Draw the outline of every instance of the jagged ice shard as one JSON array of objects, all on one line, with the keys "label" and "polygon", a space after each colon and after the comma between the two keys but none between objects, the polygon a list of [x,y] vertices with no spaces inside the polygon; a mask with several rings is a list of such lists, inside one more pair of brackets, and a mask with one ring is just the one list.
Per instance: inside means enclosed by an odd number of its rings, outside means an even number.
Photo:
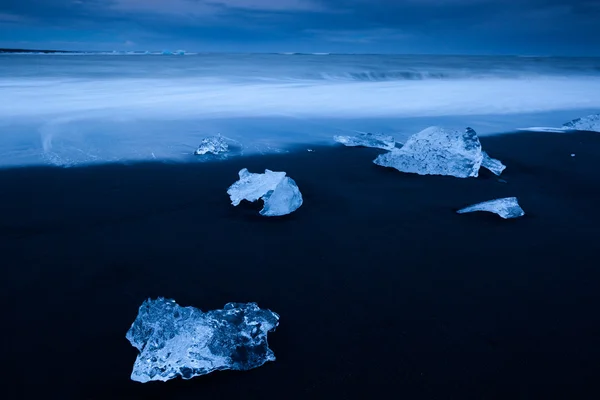
[{"label": "jagged ice shard", "polygon": [[502,162],[496,159],[491,158],[485,151],[482,151],[483,158],[481,166],[487,169],[493,173],[499,177],[506,167]]},{"label": "jagged ice shard", "polygon": [[141,305],[136,319],[127,333],[126,337],[140,352],[134,364],[131,379],[142,383],[150,381],[165,381],[181,376],[184,380],[219,370],[247,370],[258,367],[269,361],[276,360],[273,351],[268,347],[267,336],[268,332],[274,331],[279,322],[279,315],[269,310],[260,309],[255,303],[227,303],[223,309],[205,312],[193,307],[181,307],[174,300],[159,298],[155,300],[148,299]]},{"label": "jagged ice shard", "polygon": [[460,214],[481,211],[491,212],[496,214],[505,219],[516,218],[526,215],[524,211],[519,205],[516,197],[509,197],[483,202],[461,209],[456,212]]},{"label": "jagged ice shard", "polygon": [[464,178],[478,176],[478,172],[483,160],[480,142],[474,130],[468,128],[463,132],[452,130],[447,130],[440,127],[433,126],[411,136],[406,142],[403,147],[378,156],[373,162],[377,165],[394,168],[402,172],[415,173],[422,175],[447,175]]},{"label": "jagged ice shard", "polygon": [[353,147],[360,146],[365,147],[378,148],[386,150],[391,150],[395,148],[395,139],[391,136],[368,133],[362,133],[356,136],[334,136],[335,141],[342,144],[346,146]]},{"label": "jagged ice shard", "polygon": [[593,114],[586,117],[579,118],[563,124],[563,129],[568,130],[591,131],[596,132],[600,132],[600,114]]},{"label": "jagged ice shard", "polygon": [[274,172],[266,169],[264,174],[255,173],[251,173],[245,168],[239,172],[239,180],[229,187],[227,192],[234,206],[239,205],[242,200],[253,202],[259,199],[263,199],[264,203],[263,209],[259,213],[264,216],[281,216],[289,214],[299,208],[303,204],[303,199],[300,191],[294,180],[286,176],[286,172]]},{"label": "jagged ice shard", "polygon": [[212,136],[202,139],[200,145],[194,153],[196,155],[204,155],[209,153],[216,155],[228,152],[229,148],[228,144],[225,139],[225,138],[219,135],[220,136]]}]

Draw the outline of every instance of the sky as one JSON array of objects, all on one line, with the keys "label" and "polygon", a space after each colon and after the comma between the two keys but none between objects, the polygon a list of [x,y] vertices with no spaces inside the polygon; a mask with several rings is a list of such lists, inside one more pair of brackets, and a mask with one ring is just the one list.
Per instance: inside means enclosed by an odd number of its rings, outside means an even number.
[{"label": "sky", "polygon": [[439,54],[502,54],[537,55],[600,56],[600,0],[0,0],[0,47],[15,48],[74,50],[133,50],[140,51],[183,50],[191,52],[288,52]]}]

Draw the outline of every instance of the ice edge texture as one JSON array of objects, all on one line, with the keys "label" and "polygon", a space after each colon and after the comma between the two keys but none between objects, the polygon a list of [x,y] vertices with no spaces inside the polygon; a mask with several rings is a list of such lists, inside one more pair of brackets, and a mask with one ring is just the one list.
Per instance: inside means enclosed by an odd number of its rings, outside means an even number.
[{"label": "ice edge texture", "polygon": [[151,381],[166,381],[180,376],[184,379],[188,379],[220,370],[247,370],[258,367],[269,361],[276,360],[273,351],[268,347],[267,334],[275,330],[279,322],[279,315],[269,310],[260,309],[256,303],[227,303],[223,309],[205,312],[193,307],[181,307],[174,300],[161,298],[154,300],[148,299],[140,306],[137,317],[126,335],[131,344],[140,351],[134,364],[131,379],[143,383]]}]

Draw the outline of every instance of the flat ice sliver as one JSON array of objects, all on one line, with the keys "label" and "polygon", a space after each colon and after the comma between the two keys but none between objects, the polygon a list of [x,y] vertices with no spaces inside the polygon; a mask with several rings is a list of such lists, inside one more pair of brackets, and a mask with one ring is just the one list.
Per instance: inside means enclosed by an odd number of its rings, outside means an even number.
[{"label": "flat ice sliver", "polygon": [[267,334],[275,330],[279,322],[279,315],[269,310],[260,309],[255,303],[227,303],[223,309],[205,312],[193,307],[181,307],[174,300],[162,298],[154,300],[148,299],[140,306],[137,317],[125,337],[140,351],[134,364],[131,379],[143,383],[151,381],[165,381],[181,376],[184,380],[219,370],[247,370],[258,367],[269,361],[276,360],[273,351],[268,347]]},{"label": "flat ice sliver", "polygon": [[335,141],[349,147],[356,147],[358,146],[374,148],[378,148],[386,150],[391,150],[395,148],[395,139],[391,136],[378,134],[366,133],[362,133],[356,136],[334,136]]},{"label": "flat ice sliver", "polygon": [[600,132],[600,114],[594,114],[573,120],[564,124],[563,125],[563,129],[570,130],[589,131],[596,132]]},{"label": "flat ice sliver", "polygon": [[474,130],[468,128],[463,132],[448,130],[436,126],[432,126],[410,137],[406,142],[403,147],[378,156],[373,162],[377,165],[394,168],[402,172],[413,173],[424,175],[448,175],[462,178],[477,177],[479,169],[483,161],[483,156],[480,142]]},{"label": "flat ice sliver", "polygon": [[502,198],[475,204],[459,210],[456,212],[460,214],[481,211],[491,212],[496,214],[505,219],[516,218],[526,215],[524,211],[520,206],[516,197],[509,197],[507,198]]},{"label": "flat ice sliver", "polygon": [[234,206],[239,205],[242,200],[253,202],[259,199],[264,200],[264,207],[259,213],[264,216],[281,216],[289,214],[299,208],[303,204],[303,199],[300,191],[294,180],[286,176],[286,172],[276,172],[266,169],[264,174],[255,173],[251,173],[245,168],[239,171],[239,180],[229,187],[227,192]]}]

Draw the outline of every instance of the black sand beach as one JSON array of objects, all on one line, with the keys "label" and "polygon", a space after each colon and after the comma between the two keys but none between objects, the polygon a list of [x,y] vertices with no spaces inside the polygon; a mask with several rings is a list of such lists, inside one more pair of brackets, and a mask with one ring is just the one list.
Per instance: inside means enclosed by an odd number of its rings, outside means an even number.
[{"label": "black sand beach", "polygon": [[[500,180],[484,170],[477,179],[407,175],[371,163],[380,150],[336,147],[269,156],[238,158],[219,163],[110,165],[84,168],[25,168],[0,171],[0,251],[3,277],[0,288],[4,301],[1,335],[3,399],[375,399],[600,399],[600,257],[597,250],[600,237],[600,134],[586,133],[571,134],[523,133],[481,139],[485,149],[508,166]],[[137,352],[124,337],[145,298],[163,296],[205,310],[220,308],[227,302],[255,302],[280,314],[280,327],[268,338],[278,360],[248,372],[220,372],[186,381],[140,384],[129,379]],[[306,202],[297,212],[285,218],[269,219],[258,216],[256,206],[232,207],[225,191],[243,166],[254,172],[284,170],[298,183]],[[508,222],[488,213],[457,215],[454,210],[475,202],[516,195],[528,215]]]}]

